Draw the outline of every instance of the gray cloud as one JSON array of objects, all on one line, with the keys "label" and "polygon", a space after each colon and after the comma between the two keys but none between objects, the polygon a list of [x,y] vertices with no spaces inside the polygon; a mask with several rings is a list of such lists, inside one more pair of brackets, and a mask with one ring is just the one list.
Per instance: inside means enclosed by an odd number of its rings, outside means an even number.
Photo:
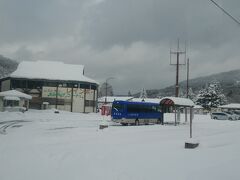
[{"label": "gray cloud", "polygon": [[[117,94],[127,94],[128,90],[135,92],[144,87],[148,89],[161,88],[175,83],[175,67],[169,65],[169,55],[170,45],[174,50],[178,37],[183,49],[185,39],[188,45],[188,56],[191,61],[191,77],[195,77],[225,71],[239,68],[239,53],[240,27],[225,15],[209,1],[187,0],[117,0],[44,0],[39,1],[25,0],[1,0],[0,5],[0,54],[19,60],[35,60],[39,59],[61,61],[72,63],[85,64],[86,74],[100,82],[104,82],[107,77],[115,77],[111,82]],[[240,18],[239,8],[240,2],[236,0],[219,0],[218,2],[233,14],[236,18]],[[186,74],[185,67],[181,67],[181,80],[185,79]]]}]

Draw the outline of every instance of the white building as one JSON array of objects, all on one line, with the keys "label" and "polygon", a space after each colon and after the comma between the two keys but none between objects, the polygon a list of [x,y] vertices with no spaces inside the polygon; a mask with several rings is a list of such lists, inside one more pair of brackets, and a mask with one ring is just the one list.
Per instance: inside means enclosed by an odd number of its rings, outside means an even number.
[{"label": "white building", "polygon": [[19,65],[16,71],[11,74],[10,76],[0,79],[1,91],[11,90],[14,89],[23,92],[32,96],[33,97],[29,104],[29,108],[40,109],[48,103],[50,108],[55,108],[61,110],[65,110],[73,112],[96,112],[96,107],[98,88],[98,83],[94,80],[89,78],[84,75],[84,66],[80,65],[66,64],[62,62],[46,61],[22,61]]},{"label": "white building", "polygon": [[32,96],[26,94],[15,90],[10,90],[8,91],[0,92],[0,111],[24,111],[28,109],[29,105],[29,100],[33,99],[32,98]]}]

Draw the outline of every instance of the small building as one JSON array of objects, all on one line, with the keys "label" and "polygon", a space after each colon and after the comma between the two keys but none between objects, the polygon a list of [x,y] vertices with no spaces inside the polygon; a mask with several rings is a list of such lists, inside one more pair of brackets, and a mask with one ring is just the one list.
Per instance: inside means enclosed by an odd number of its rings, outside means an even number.
[{"label": "small building", "polygon": [[29,100],[33,99],[32,98],[32,96],[26,94],[15,90],[10,90],[8,91],[0,92],[0,111],[24,111],[28,109],[29,107]]},{"label": "small building", "polygon": [[238,110],[239,112],[240,108],[240,104],[238,103],[233,103],[229,104],[220,106],[218,107],[221,108],[222,111],[231,111]]},{"label": "small building", "polygon": [[41,109],[46,107],[46,105],[50,108],[55,108],[60,110],[64,110],[72,112],[96,112],[97,105],[98,83],[94,80],[89,78],[84,75],[84,66],[80,65],[66,64],[62,62],[48,61],[22,61],[18,66],[17,70],[11,74],[7,77],[0,79],[0,87],[1,91],[13,90],[17,90],[32,96],[32,99],[29,103],[29,108],[36,109]]},{"label": "small building", "polygon": [[204,109],[201,105],[194,105],[193,110],[194,110],[194,114],[205,114]]}]

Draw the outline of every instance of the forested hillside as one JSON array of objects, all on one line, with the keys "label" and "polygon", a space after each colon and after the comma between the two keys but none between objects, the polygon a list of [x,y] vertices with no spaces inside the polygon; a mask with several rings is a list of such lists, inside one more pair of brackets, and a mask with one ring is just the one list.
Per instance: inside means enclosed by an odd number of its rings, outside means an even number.
[{"label": "forested hillside", "polygon": [[16,70],[18,63],[15,61],[5,57],[1,55],[0,56],[0,78],[4,77]]},{"label": "forested hillside", "polygon": [[[225,72],[212,75],[203,77],[196,78],[189,81],[190,86],[195,94],[198,94],[199,90],[200,90],[205,87],[212,81],[219,81],[223,90],[223,92],[227,98],[229,103],[230,102],[236,102],[240,103],[240,70],[235,70],[233,71]],[[175,86],[171,86],[163,89],[147,90],[148,97],[157,97],[170,96],[174,96],[175,94]],[[180,95],[182,95],[186,94],[186,81],[184,81],[180,83]],[[139,94],[135,95],[138,96]]]}]

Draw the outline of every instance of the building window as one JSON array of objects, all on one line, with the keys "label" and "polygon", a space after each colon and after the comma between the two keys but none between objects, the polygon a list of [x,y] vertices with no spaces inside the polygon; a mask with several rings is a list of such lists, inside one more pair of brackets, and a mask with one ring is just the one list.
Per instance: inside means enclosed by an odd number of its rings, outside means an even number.
[{"label": "building window", "polygon": [[95,107],[96,105],[96,101],[90,100],[85,100],[85,106],[88,107]]},{"label": "building window", "polygon": [[9,100],[4,100],[4,107],[8,107],[11,106],[9,107],[19,106],[19,101]]},{"label": "building window", "polygon": [[85,89],[90,89],[90,84],[80,84],[80,88]]},{"label": "building window", "polygon": [[26,80],[11,80],[11,86],[13,89],[20,88],[26,88],[27,87],[26,82]]},{"label": "building window", "polygon": [[30,81],[26,82],[28,83],[28,88],[31,89],[41,89],[43,84],[42,82],[38,81]]},{"label": "building window", "polygon": [[96,90],[97,88],[97,86],[92,84],[91,87],[92,90]]},{"label": "building window", "polygon": [[57,83],[55,82],[44,82],[44,86],[51,87],[56,87],[57,85]]}]

